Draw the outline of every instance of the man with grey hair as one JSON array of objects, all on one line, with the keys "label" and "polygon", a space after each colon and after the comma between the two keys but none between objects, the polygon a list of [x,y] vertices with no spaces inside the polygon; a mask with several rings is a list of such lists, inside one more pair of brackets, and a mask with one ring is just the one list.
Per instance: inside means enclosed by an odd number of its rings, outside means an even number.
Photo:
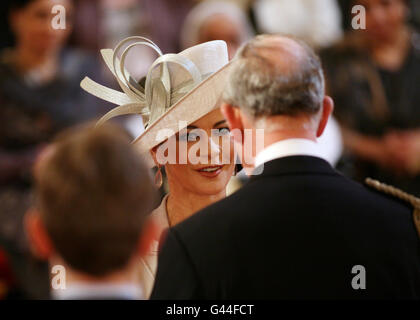
[{"label": "man with grey hair", "polygon": [[264,129],[264,148],[257,151],[254,165],[261,174],[252,176],[248,184],[229,197],[203,210],[170,230],[160,255],[157,275],[152,299],[339,299],[394,298],[420,298],[420,242],[416,231],[411,208],[407,205],[345,178],[319,157],[316,139],[322,134],[333,108],[333,99],[324,95],[324,82],[322,68],[318,58],[310,48],[300,41],[289,37],[274,35],[256,37],[240,49],[234,62],[222,109],[232,131],[236,143],[244,144],[244,131]]}]

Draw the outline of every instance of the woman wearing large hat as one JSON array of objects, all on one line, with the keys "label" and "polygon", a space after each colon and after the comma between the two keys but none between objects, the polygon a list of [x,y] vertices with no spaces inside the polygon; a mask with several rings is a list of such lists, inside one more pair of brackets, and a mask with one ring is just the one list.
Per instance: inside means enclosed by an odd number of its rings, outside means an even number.
[{"label": "woman wearing large hat", "polygon": [[[114,75],[124,93],[104,87],[87,78],[82,81],[81,85],[85,90],[102,99],[120,105],[100,119],[99,124],[117,115],[132,114],[142,115],[146,130],[133,142],[145,154],[150,155],[158,169],[156,178],[157,184],[161,183],[161,168],[164,166],[168,181],[169,192],[163,199],[159,207],[150,214],[157,227],[156,241],[149,254],[142,261],[142,282],[147,298],[150,294],[157,268],[158,240],[165,229],[180,222],[199,210],[225,197],[226,193],[226,186],[234,172],[233,149],[228,126],[219,109],[221,95],[226,83],[229,68],[227,47],[225,41],[210,41],[187,49],[178,54],[163,54],[154,43],[144,37],[130,37],[120,42],[114,50],[108,49],[100,51],[107,65]],[[156,51],[159,56],[151,66],[146,77],[136,82],[129,74],[124,66],[128,51],[138,45],[145,45]]]}]

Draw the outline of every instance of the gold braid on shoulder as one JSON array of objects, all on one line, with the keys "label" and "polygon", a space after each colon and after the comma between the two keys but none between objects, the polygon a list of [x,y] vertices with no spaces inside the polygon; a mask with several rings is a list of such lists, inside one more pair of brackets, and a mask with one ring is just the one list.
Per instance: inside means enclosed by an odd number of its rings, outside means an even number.
[{"label": "gold braid on shoulder", "polygon": [[414,210],[413,215],[414,222],[418,233],[420,237],[420,199],[401,190],[392,186],[382,183],[376,180],[369,178],[365,178],[365,184],[372,188],[384,193],[395,197],[411,204]]}]

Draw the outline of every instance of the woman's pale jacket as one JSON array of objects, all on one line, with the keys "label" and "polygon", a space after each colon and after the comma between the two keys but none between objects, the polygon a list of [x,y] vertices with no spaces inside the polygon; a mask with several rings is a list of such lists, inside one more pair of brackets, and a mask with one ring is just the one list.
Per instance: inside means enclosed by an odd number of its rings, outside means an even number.
[{"label": "woman's pale jacket", "polygon": [[151,249],[147,255],[141,259],[141,269],[140,273],[141,283],[145,297],[145,298],[149,298],[154,285],[155,277],[157,269],[158,256],[159,242],[160,237],[163,231],[170,227],[169,225],[167,213],[166,206],[168,195],[166,195],[163,199],[159,207],[154,210],[151,214],[151,217],[155,223],[157,228],[157,235],[156,240],[154,240],[152,244]]}]

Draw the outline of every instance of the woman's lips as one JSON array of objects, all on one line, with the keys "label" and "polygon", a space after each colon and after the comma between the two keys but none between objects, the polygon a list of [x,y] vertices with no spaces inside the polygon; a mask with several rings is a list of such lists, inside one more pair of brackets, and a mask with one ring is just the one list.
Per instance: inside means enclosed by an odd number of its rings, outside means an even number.
[{"label": "woman's lips", "polygon": [[208,166],[198,169],[197,172],[201,175],[208,178],[212,178],[216,177],[221,173],[223,166],[224,165],[219,165],[217,166]]}]

